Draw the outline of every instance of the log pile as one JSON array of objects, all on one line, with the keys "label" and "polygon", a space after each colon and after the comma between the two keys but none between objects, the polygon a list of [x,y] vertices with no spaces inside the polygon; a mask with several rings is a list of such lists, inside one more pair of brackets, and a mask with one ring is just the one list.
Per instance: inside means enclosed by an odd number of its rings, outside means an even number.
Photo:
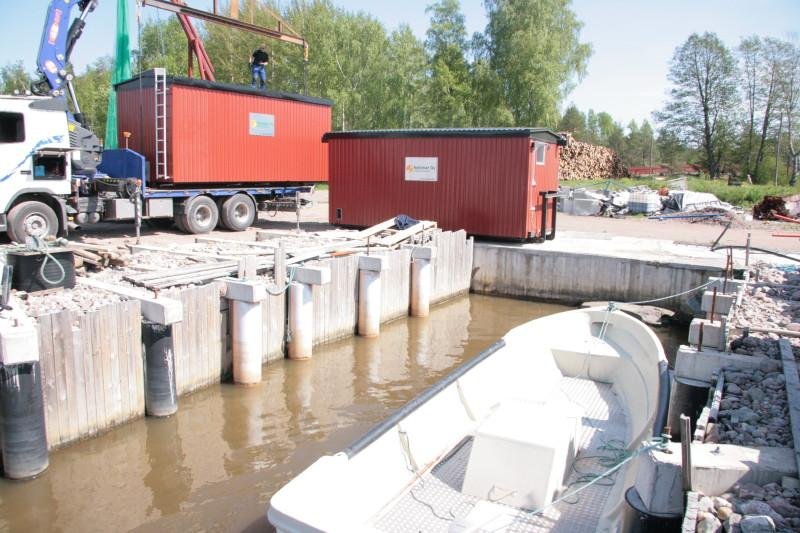
[{"label": "log pile", "polygon": [[620,178],[629,176],[628,170],[622,162],[618,154],[612,149],[578,141],[568,133],[560,133],[567,138],[567,144],[561,151],[559,171],[559,180],[595,180]]}]

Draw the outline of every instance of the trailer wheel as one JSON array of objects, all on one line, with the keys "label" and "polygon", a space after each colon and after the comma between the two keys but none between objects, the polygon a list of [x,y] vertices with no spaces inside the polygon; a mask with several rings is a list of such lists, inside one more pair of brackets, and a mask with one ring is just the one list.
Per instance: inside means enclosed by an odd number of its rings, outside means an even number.
[{"label": "trailer wheel", "polygon": [[11,240],[22,244],[28,236],[44,237],[57,235],[59,228],[58,218],[54,210],[46,204],[38,201],[26,201],[18,204],[9,211],[7,219],[7,232]]},{"label": "trailer wheel", "polygon": [[232,231],[243,231],[252,225],[256,215],[256,210],[255,205],[252,200],[248,195],[242,193],[238,193],[225,200],[221,206],[221,222],[224,227]]},{"label": "trailer wheel", "polygon": [[209,197],[200,195],[192,198],[187,201],[184,208],[184,213],[177,216],[176,221],[179,228],[191,234],[199,234],[211,232],[217,225],[219,218],[219,211],[216,203]]}]

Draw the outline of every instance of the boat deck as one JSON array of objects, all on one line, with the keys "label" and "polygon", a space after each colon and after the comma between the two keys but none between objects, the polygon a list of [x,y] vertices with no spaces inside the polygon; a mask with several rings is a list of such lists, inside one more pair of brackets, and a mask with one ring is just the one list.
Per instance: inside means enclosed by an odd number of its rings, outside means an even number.
[{"label": "boat deck", "polygon": [[[386,533],[417,531],[446,533],[454,520],[467,515],[479,500],[461,492],[473,439],[467,438],[461,443],[388,510],[373,522],[373,527]],[[611,386],[580,378],[562,378],[561,389],[571,401],[583,407],[582,430],[578,440],[578,454],[569,477],[570,490],[577,488],[576,481],[581,474],[602,472],[608,468],[599,464],[595,456],[609,457],[603,446],[614,441],[625,441],[628,432],[626,414]],[[575,498],[558,503],[536,515],[508,506],[502,506],[504,514],[513,515],[513,523],[500,530],[508,532],[559,532],[578,533],[595,531],[599,517],[605,505],[614,477],[610,476],[580,492]],[[491,530],[498,529],[486,525]]]}]

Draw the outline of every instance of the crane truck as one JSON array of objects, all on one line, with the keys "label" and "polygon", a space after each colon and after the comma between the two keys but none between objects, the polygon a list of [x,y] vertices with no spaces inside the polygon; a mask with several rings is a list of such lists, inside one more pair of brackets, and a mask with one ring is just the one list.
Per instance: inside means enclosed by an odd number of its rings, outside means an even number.
[{"label": "crane truck", "polygon": [[[299,208],[313,191],[313,184],[297,183],[276,186],[227,183],[207,184],[201,189],[183,188],[179,190],[151,187],[148,183],[149,166],[142,155],[127,149],[104,149],[81,112],[68,67],[71,54],[85,27],[87,18],[96,8],[99,0],[52,0],[48,8],[37,61],[39,77],[31,86],[32,94],[0,96],[0,232],[6,232],[12,241],[24,242],[27,237],[63,236],[82,225],[104,221],[143,220],[159,225],[175,223],[179,229],[189,233],[207,233],[219,224],[230,230],[242,231],[256,220],[258,209]],[[80,12],[72,21],[74,8]]]}]

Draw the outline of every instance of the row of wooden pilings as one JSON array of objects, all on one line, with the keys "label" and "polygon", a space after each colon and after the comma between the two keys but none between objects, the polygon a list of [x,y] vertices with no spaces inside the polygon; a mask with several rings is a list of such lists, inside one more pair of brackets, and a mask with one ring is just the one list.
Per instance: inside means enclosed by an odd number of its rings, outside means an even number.
[{"label": "row of wooden pilings", "polygon": [[[0,440],[5,477],[13,479],[27,479],[37,476],[49,466],[49,460],[37,328],[34,320],[17,312],[12,320],[0,320]],[[233,378],[234,384],[253,385],[262,381],[263,331],[264,319],[262,301],[275,290],[256,278],[254,263],[244,260],[239,278],[224,280],[225,294],[231,315],[230,326]],[[156,314],[160,317],[157,321],[141,320],[141,331],[145,414],[160,417],[173,415],[178,408],[173,327],[182,320],[182,314],[162,303]],[[310,359],[313,353],[314,321],[313,287],[331,283],[331,270],[324,266],[289,267],[289,281],[281,291],[288,292],[287,315],[288,328],[287,354],[290,359]],[[358,314],[357,331],[360,336],[373,337],[380,334],[382,299],[381,273],[388,268],[387,257],[380,255],[363,255],[358,258]],[[436,248],[432,246],[411,246],[409,315],[422,318],[429,314],[432,290],[431,264],[436,256]],[[153,318],[152,308],[148,314]]]}]

